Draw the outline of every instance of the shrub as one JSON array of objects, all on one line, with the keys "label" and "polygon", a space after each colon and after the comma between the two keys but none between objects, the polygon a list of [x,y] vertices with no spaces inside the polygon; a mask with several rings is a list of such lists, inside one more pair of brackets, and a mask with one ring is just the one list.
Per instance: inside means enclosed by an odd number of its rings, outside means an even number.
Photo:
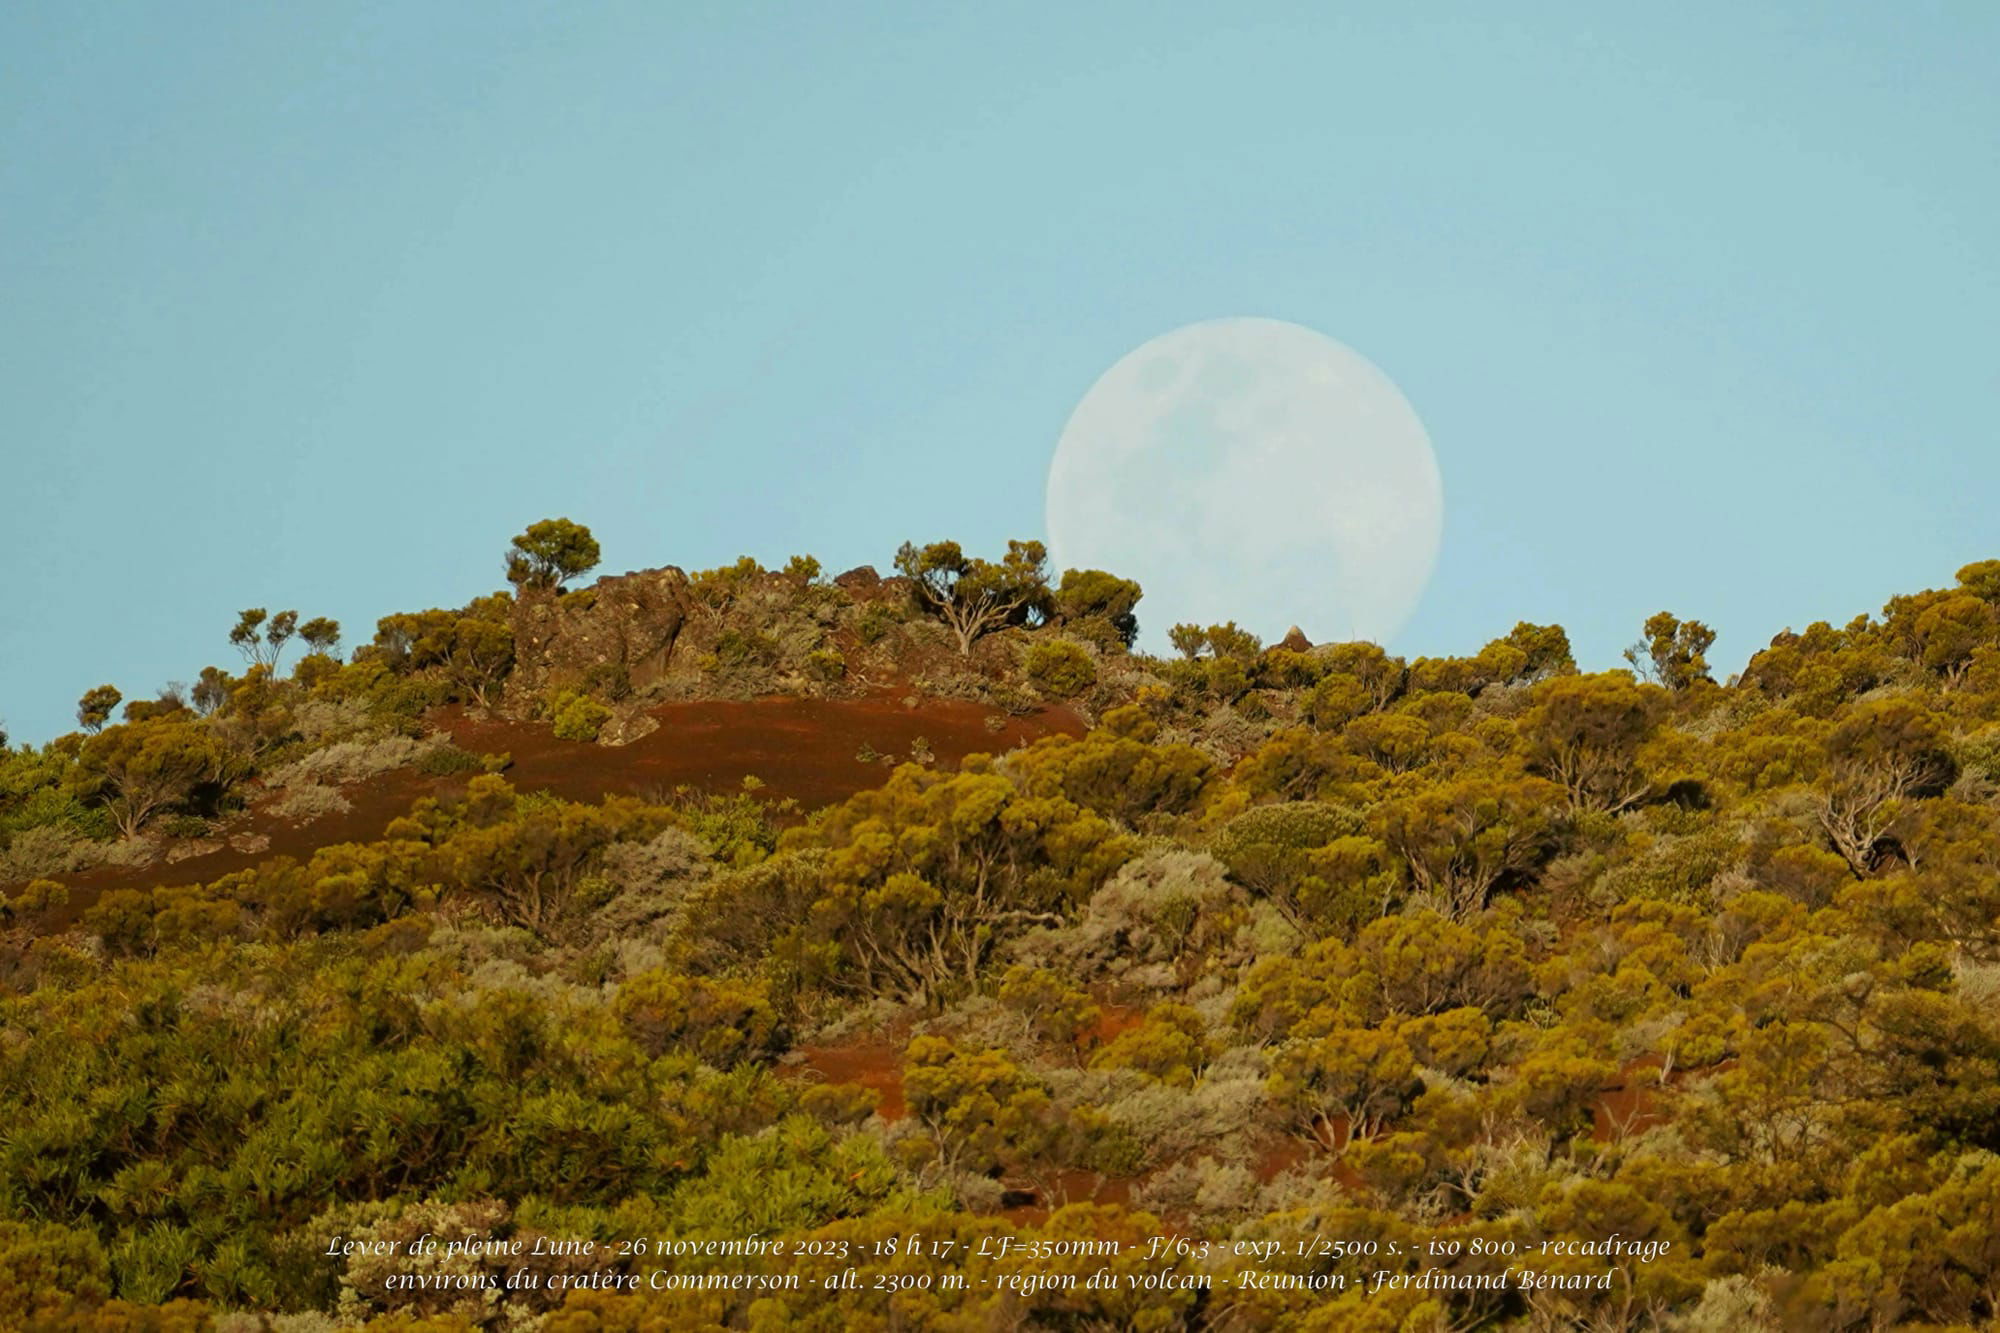
[{"label": "shrub", "polygon": [[274,787],[297,788],[313,785],[334,786],[360,781],[421,760],[435,744],[396,734],[387,734],[341,741],[310,752],[293,761],[269,771],[268,780]]},{"label": "shrub", "polygon": [[766,635],[753,631],[743,631],[732,628],[724,631],[717,641],[712,655],[718,669],[738,669],[770,666],[779,659],[779,647]]},{"label": "shrub", "polygon": [[1158,1212],[1170,1212],[1207,1229],[1226,1230],[1228,1224],[1253,1206],[1257,1193],[1257,1176],[1243,1165],[1218,1161],[1215,1157],[1206,1155],[1195,1159],[1175,1159],[1133,1191],[1134,1204]]},{"label": "shrub", "polygon": [[308,783],[288,790],[282,798],[272,804],[269,811],[279,817],[301,823],[308,823],[327,815],[344,812],[352,808],[351,804],[337,789],[324,785]]},{"label": "shrub", "polygon": [[657,1056],[673,1050],[683,1051],[718,1067],[769,1055],[782,1046],[777,1018],[764,982],[753,980],[694,978],[664,970],[652,970],[630,979],[620,989],[614,1008],[627,1034],[650,1055]]},{"label": "shrub", "polygon": [[294,709],[293,726],[307,742],[317,744],[335,740],[352,738],[370,730],[369,710],[361,700],[350,698],[316,698],[302,700]]},{"label": "shrub", "polygon": [[1097,1069],[1131,1069],[1174,1087],[1191,1087],[1207,1064],[1208,1054],[1205,1044],[1205,1027],[1198,1012],[1185,1005],[1168,1003],[1154,1006],[1140,1024],[1122,1033],[1095,1055],[1090,1064]]},{"label": "shrub", "polygon": [[46,879],[34,879],[14,895],[8,904],[17,915],[32,915],[66,905],[70,897],[69,889],[57,881]]},{"label": "shrub", "polygon": [[895,608],[886,603],[878,602],[868,606],[862,613],[856,625],[857,636],[863,644],[871,645],[880,641],[893,631],[902,621],[902,617]]},{"label": "shrub", "polygon": [[445,742],[427,750],[419,758],[416,765],[420,772],[433,776],[446,776],[470,772],[489,771],[486,758]]},{"label": "shrub", "polygon": [[1148,851],[1127,863],[1087,900],[1077,925],[1024,938],[1014,955],[1029,965],[1044,959],[1068,975],[1118,977],[1133,981],[1133,969],[1169,967],[1187,958],[1225,952],[1242,922],[1245,895],[1228,881],[1224,867],[1208,855],[1177,849]]},{"label": "shrub", "polygon": [[1134,609],[1142,594],[1138,583],[1098,570],[1071,570],[1066,570],[1055,598],[1056,613],[1069,631],[1087,638],[1105,648],[1129,648],[1137,636],[1138,624]]},{"label": "shrub", "polygon": [[691,887],[709,873],[709,848],[697,836],[678,826],[670,826],[647,842],[616,842],[604,851],[597,869],[609,893],[608,901],[591,916],[592,934],[606,938],[634,935],[647,924],[677,912]]},{"label": "shrub", "polygon": [[1021,1014],[1041,1040],[1060,1046],[1074,1046],[1098,1021],[1102,1013],[1080,989],[1052,971],[1016,964],[1003,976],[998,993],[1001,1003]]},{"label": "shrub", "polygon": [[1067,698],[1079,695],[1097,682],[1096,666],[1090,654],[1075,642],[1065,639],[1051,639],[1036,643],[1027,650],[1024,663],[1027,677],[1043,694]]},{"label": "shrub", "polygon": [[829,683],[841,679],[846,674],[846,661],[842,654],[832,649],[819,649],[808,653],[806,660],[807,673],[813,678],[823,683]]},{"label": "shrub", "polygon": [[690,576],[690,588],[696,600],[711,611],[724,611],[765,574],[763,567],[753,557],[741,556],[734,564],[696,572]]},{"label": "shrub", "polygon": [[587,694],[564,690],[557,693],[551,701],[549,710],[556,736],[561,739],[584,742],[596,741],[612,711]]},{"label": "shrub", "polygon": [[586,692],[617,702],[629,698],[633,690],[629,668],[624,662],[607,662],[593,665],[584,674],[583,685]]},{"label": "shrub", "polygon": [[35,787],[22,798],[0,803],[0,845],[5,845],[11,835],[44,828],[59,828],[69,835],[95,839],[108,839],[116,834],[116,827],[108,813],[101,808],[86,805],[73,793],[52,785]]},{"label": "shrub", "polygon": [[1318,802],[1287,802],[1253,808],[1229,821],[1211,849],[1236,880],[1267,899],[1299,930],[1312,936],[1358,924],[1386,912],[1393,899],[1396,877],[1386,848],[1377,840],[1361,835],[1359,818],[1350,811]]},{"label": "shrub", "polygon": [[103,860],[106,845],[79,834],[67,825],[55,824],[27,830],[16,835],[0,853],[0,883],[31,879],[41,876],[70,873],[90,868]]},{"label": "shrub", "polygon": [[170,839],[196,839],[207,836],[211,831],[210,821],[195,815],[175,815],[160,821],[158,826],[161,833]]},{"label": "shrub", "polygon": [[[99,1242],[89,1231],[74,1229],[51,1222],[0,1220],[0,1307],[23,1319],[23,1327],[46,1320],[51,1323],[77,1306],[94,1306],[110,1295],[110,1266]],[[73,1327],[84,1327],[87,1320],[79,1314]]]}]

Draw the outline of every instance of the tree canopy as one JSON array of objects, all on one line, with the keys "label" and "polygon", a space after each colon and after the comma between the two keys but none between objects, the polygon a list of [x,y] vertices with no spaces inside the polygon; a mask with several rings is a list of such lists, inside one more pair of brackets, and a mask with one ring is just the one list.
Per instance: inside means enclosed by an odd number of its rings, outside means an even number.
[{"label": "tree canopy", "polygon": [[508,581],[520,588],[553,591],[596,567],[601,557],[600,546],[588,528],[565,518],[552,518],[533,523],[522,533],[513,538],[504,564]]},{"label": "tree canopy", "polygon": [[967,556],[957,542],[943,541],[919,547],[906,541],[896,554],[895,569],[910,581],[912,594],[921,610],[942,620],[954,634],[961,655],[968,655],[975,640],[1003,626],[1028,623],[1047,615],[1052,601],[1045,568],[1046,550],[1039,541],[1009,541],[1006,555],[998,562]]}]

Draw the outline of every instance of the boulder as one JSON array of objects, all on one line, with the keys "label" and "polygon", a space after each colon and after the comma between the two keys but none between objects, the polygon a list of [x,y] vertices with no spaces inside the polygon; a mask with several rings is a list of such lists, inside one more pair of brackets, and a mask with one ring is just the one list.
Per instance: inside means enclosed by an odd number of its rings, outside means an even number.
[{"label": "boulder", "polygon": [[676,642],[693,608],[688,576],[676,566],[601,578],[589,588],[565,594],[527,588],[517,594],[511,617],[515,644],[515,666],[506,688],[502,711],[513,717],[528,717],[548,691],[564,688],[587,689],[599,696],[643,698],[663,679]]}]

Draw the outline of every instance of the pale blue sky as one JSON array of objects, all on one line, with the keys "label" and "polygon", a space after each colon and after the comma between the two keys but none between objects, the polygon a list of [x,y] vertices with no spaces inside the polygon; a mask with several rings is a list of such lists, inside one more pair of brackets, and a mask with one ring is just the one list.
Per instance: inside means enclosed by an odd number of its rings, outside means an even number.
[{"label": "pale blue sky", "polygon": [[0,9],[0,473],[10,564],[0,594],[0,719],[26,740],[69,728],[76,695],[104,679],[137,696],[221,661],[236,610],[254,603],[338,616],[360,642],[383,612],[459,602],[500,585],[500,550],[528,521],[563,513],[596,529],[610,570],[817,552],[831,568],[887,562],[901,539],[955,536],[978,548],[1041,531],[1044,469],[1064,419],[1096,375],[1147,338],[1200,318],[1262,314],[1310,325],[1357,348],[1396,380],[1432,432],[1447,508],[1439,570],[1398,651],[1469,652],[1522,617],[1566,623],[1588,664],[1607,665],[1658,608],[1709,619],[1731,668],[1783,626],[1848,617],[1999,551],[2000,6],[1980,3],[1073,5],[15,3]]}]

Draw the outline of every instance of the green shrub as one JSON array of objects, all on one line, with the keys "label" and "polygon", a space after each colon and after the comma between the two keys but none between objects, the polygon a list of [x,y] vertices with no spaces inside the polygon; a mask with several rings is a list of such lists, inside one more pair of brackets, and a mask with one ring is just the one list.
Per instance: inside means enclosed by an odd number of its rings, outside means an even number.
[{"label": "green shrub", "polygon": [[[425,751],[417,761],[416,766],[422,773],[433,776],[445,776],[471,772],[488,771],[485,757],[467,751],[450,744],[444,744]],[[594,739],[596,733],[593,729],[590,738]]]},{"label": "green shrub", "polygon": [[712,655],[718,668],[731,669],[773,665],[779,657],[779,647],[768,637],[758,632],[730,629],[724,631],[717,642]]},{"label": "green shrub", "polygon": [[157,828],[167,837],[173,839],[197,839],[207,836],[211,830],[209,821],[198,816],[182,814],[169,817],[159,821]]},{"label": "green shrub", "polygon": [[1250,689],[1249,673],[1243,661],[1235,657],[1215,657],[1204,662],[1207,689],[1209,693],[1225,702],[1232,702]]},{"label": "green shrub", "polygon": [[875,644],[892,632],[901,623],[903,618],[894,607],[882,602],[870,604],[863,612],[856,625],[856,633],[863,644],[870,645]]},{"label": "green shrub", "polygon": [[[103,1302],[111,1293],[110,1267],[99,1241],[88,1230],[74,1229],[51,1222],[0,1220],[0,1306],[29,1326],[46,1319],[55,1327],[56,1316]],[[78,1315],[76,1323],[64,1326],[84,1327],[83,1316]]]},{"label": "green shrub", "polygon": [[808,673],[820,682],[829,683],[841,679],[846,674],[846,661],[842,654],[832,649],[819,649],[807,654],[806,664]]},{"label": "green shrub", "polygon": [[1068,698],[1081,694],[1097,682],[1096,664],[1087,650],[1068,639],[1051,639],[1033,644],[1026,653],[1024,664],[1027,677],[1043,694]]},{"label": "green shrub", "polygon": [[39,828],[60,828],[79,837],[100,840],[116,836],[116,826],[106,811],[99,807],[87,806],[73,794],[53,785],[33,787],[26,795],[0,808],[0,846],[16,834]]},{"label": "green shrub", "polygon": [[65,906],[70,901],[70,892],[67,886],[51,879],[35,879],[19,890],[10,901],[10,906],[16,914],[26,916]]},{"label": "green shrub", "polygon": [[610,709],[587,694],[564,690],[558,692],[550,702],[549,711],[556,736],[561,739],[586,742],[595,741],[611,715]]},{"label": "green shrub", "polygon": [[1205,1028],[1199,1013],[1182,1004],[1169,1003],[1155,1006],[1140,1024],[1123,1032],[1093,1056],[1091,1066],[1100,1069],[1130,1069],[1167,1084],[1182,1088],[1191,1087],[1207,1064],[1208,1056],[1204,1040]]},{"label": "green shrub", "polygon": [[1219,833],[1211,850],[1237,881],[1264,898],[1308,936],[1357,925],[1387,910],[1398,881],[1386,846],[1361,832],[1361,821],[1352,811],[1316,802],[1286,802],[1252,808],[1231,820]]}]

